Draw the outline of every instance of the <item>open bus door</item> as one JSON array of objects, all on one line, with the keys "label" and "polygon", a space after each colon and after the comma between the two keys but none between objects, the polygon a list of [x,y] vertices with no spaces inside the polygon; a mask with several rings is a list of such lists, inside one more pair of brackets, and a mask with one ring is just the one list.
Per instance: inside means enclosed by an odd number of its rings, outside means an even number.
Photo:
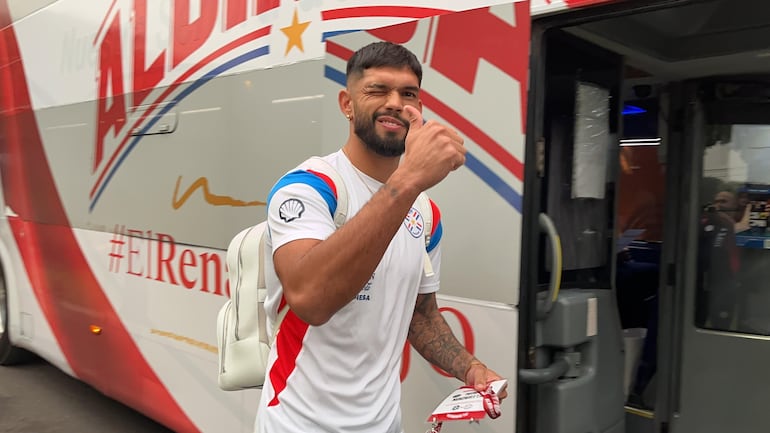
[{"label": "open bus door", "polygon": [[[608,251],[620,252],[619,236],[628,228],[654,230],[657,234],[639,238],[646,247],[656,246],[653,263],[659,278],[630,278],[634,291],[655,293],[654,320],[648,334],[655,374],[646,387],[642,400],[628,400],[626,433],[750,433],[767,431],[770,416],[764,406],[770,397],[766,369],[770,354],[770,299],[765,283],[770,277],[767,252],[770,209],[770,153],[767,144],[770,133],[770,80],[765,43],[770,28],[766,1],[702,1],[630,2],[561,17],[535,21],[534,45],[545,47],[545,59],[532,67],[543,80],[535,89],[543,94],[536,100],[534,134],[541,134],[544,151],[540,201],[531,207],[548,213],[556,222],[564,244],[577,247],[576,264],[598,260],[600,267],[570,265],[565,251],[563,286],[590,287],[615,287],[620,296],[619,264],[610,265],[616,254],[580,247],[593,232],[592,222],[611,232],[604,239],[613,239]],[[621,162],[625,154],[652,155],[652,163],[644,170],[638,157],[629,167],[618,167],[618,154],[608,158],[617,169],[646,174],[625,177],[636,181],[637,187],[614,185],[614,176],[608,176],[607,188],[615,187],[617,204],[604,207],[610,217],[604,222],[600,213],[574,212],[575,156],[563,153],[572,149],[569,117],[559,131],[559,99],[569,99],[571,92],[557,86],[559,70],[567,81],[586,81],[608,91],[611,101],[609,111],[618,117],[620,102],[639,102],[638,110],[648,115],[625,119],[609,131],[619,133],[617,143],[650,146],[633,153],[620,148]],[[662,215],[645,215],[646,222],[620,219],[624,196],[630,193],[633,203]],[[528,270],[541,285],[547,280],[549,264],[545,253]],[[615,93],[613,80],[595,76],[604,68],[610,78],[614,68],[623,91]],[[646,307],[639,303],[621,311],[621,321],[632,322],[627,313],[637,313]],[[600,206],[601,198],[584,198],[577,201]],[[665,197],[649,201],[646,193],[661,191]],[[622,71],[612,67],[613,57],[626,64]],[[558,224],[562,214],[569,224]],[[651,188],[665,178],[664,186]],[[560,105],[570,109],[570,100]]]},{"label": "open bus door", "polygon": [[622,337],[612,281],[614,266],[614,175],[612,167],[617,158],[615,151],[620,125],[619,95],[623,63],[620,56],[584,42],[559,29],[536,25],[533,35],[533,98],[530,114],[529,157],[541,162],[528,167],[526,208],[533,228],[540,226],[542,235],[531,229],[524,245],[529,251],[525,274],[530,315],[522,326],[529,330],[527,358],[519,378],[528,385],[526,397],[532,404],[527,407],[525,431],[556,433],[590,432],[625,433],[623,382],[624,362]]},{"label": "open bus door", "polygon": [[671,197],[667,221],[666,246],[668,298],[664,300],[670,307],[669,323],[660,324],[673,330],[669,349],[674,355],[666,388],[657,392],[666,404],[656,418],[669,424],[671,433],[761,432],[767,430],[770,420],[766,406],[770,398],[767,369],[770,358],[770,314],[768,289],[768,217],[770,210],[770,149],[767,144],[770,133],[770,75],[742,75],[693,80],[682,84],[681,110],[683,114],[682,145],[671,149],[673,166],[668,181]]}]

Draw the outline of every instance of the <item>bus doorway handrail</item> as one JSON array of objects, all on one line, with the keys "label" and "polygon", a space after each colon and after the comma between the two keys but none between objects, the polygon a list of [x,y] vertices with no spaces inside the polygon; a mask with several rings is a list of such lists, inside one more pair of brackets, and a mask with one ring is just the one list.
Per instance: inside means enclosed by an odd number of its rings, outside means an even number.
[{"label": "bus doorway handrail", "polygon": [[540,213],[538,218],[540,229],[546,234],[551,247],[551,262],[552,266],[548,292],[544,302],[538,312],[538,320],[542,320],[546,318],[550,312],[559,294],[562,274],[562,251],[560,239],[558,232],[551,218],[545,213]]}]

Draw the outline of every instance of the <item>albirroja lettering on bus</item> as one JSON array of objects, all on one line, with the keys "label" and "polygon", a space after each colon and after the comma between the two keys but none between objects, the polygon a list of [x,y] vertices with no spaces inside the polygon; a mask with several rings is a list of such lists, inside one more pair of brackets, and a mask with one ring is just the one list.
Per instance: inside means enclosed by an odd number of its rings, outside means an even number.
[{"label": "albirroja lettering on bus", "polygon": [[176,243],[172,235],[161,233],[156,233],[150,230],[127,229],[121,225],[116,225],[110,242],[109,267],[110,272],[121,273],[153,280],[217,295],[229,296],[230,291],[225,258],[216,251],[199,251]]},{"label": "albirroja lettering on bus", "polygon": [[[248,20],[280,7],[282,0],[218,0],[201,2],[197,13],[191,9],[190,2],[184,1],[172,2],[168,27],[171,31],[169,45],[158,53],[153,53],[154,58],[147,59],[149,43],[148,38],[148,18],[153,12],[148,12],[148,6],[156,6],[147,0],[135,0],[130,7],[114,7],[110,9],[94,42],[97,47],[98,58],[97,85],[97,130],[94,154],[93,173],[99,168],[105,155],[104,142],[109,130],[117,137],[129,118],[126,112],[132,112],[142,105],[151,91],[161,84],[166,75],[178,67],[195,52],[202,48],[216,32],[227,33]],[[125,69],[123,53],[124,49],[132,49],[135,55],[127,57],[131,63]],[[128,89],[124,89],[124,75],[130,76]]]}]

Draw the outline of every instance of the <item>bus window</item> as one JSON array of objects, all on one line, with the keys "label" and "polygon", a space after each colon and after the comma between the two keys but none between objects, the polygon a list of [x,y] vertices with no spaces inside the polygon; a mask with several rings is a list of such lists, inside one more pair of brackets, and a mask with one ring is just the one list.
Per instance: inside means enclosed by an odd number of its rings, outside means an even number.
[{"label": "bus window", "polygon": [[704,156],[701,201],[703,209],[698,244],[698,270],[695,324],[702,328],[765,335],[770,335],[770,295],[765,289],[765,283],[770,277],[770,233],[767,229],[770,213],[770,124],[709,124],[705,136],[708,141]]},{"label": "bus window", "polygon": [[622,67],[620,57],[584,42],[565,32],[553,31],[548,34],[548,47],[544,128],[544,138],[548,144],[546,213],[552,218],[561,238],[563,261],[562,285],[567,288],[604,289],[611,287],[610,276],[613,262],[611,242],[614,222],[612,215],[615,185],[612,167],[619,126],[618,105],[620,86],[618,70]]}]

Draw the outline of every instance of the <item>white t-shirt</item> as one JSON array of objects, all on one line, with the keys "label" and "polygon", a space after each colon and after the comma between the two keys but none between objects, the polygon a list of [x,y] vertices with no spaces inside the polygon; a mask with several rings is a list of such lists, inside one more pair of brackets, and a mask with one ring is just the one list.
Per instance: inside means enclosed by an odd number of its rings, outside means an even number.
[{"label": "white t-shirt", "polygon": [[[394,237],[371,278],[355,298],[321,326],[309,326],[290,311],[284,319],[272,348],[255,427],[257,433],[365,432],[378,433],[401,433],[400,374],[401,359],[417,295],[435,292],[439,288],[441,224],[439,212],[432,202],[434,232],[428,248],[434,272],[434,276],[424,276],[425,237],[419,207],[415,205]],[[274,187],[268,200],[268,225],[267,250],[273,252],[286,243],[299,239],[326,239],[336,230],[332,217],[337,204],[332,180],[299,169],[285,175]],[[353,218],[382,184],[356,170],[342,151],[323,157],[336,169],[346,186],[349,204],[348,219]],[[283,304],[282,288],[273,268],[272,254],[267,254],[266,279],[268,291],[265,307],[271,322],[275,320],[278,307]]]}]

